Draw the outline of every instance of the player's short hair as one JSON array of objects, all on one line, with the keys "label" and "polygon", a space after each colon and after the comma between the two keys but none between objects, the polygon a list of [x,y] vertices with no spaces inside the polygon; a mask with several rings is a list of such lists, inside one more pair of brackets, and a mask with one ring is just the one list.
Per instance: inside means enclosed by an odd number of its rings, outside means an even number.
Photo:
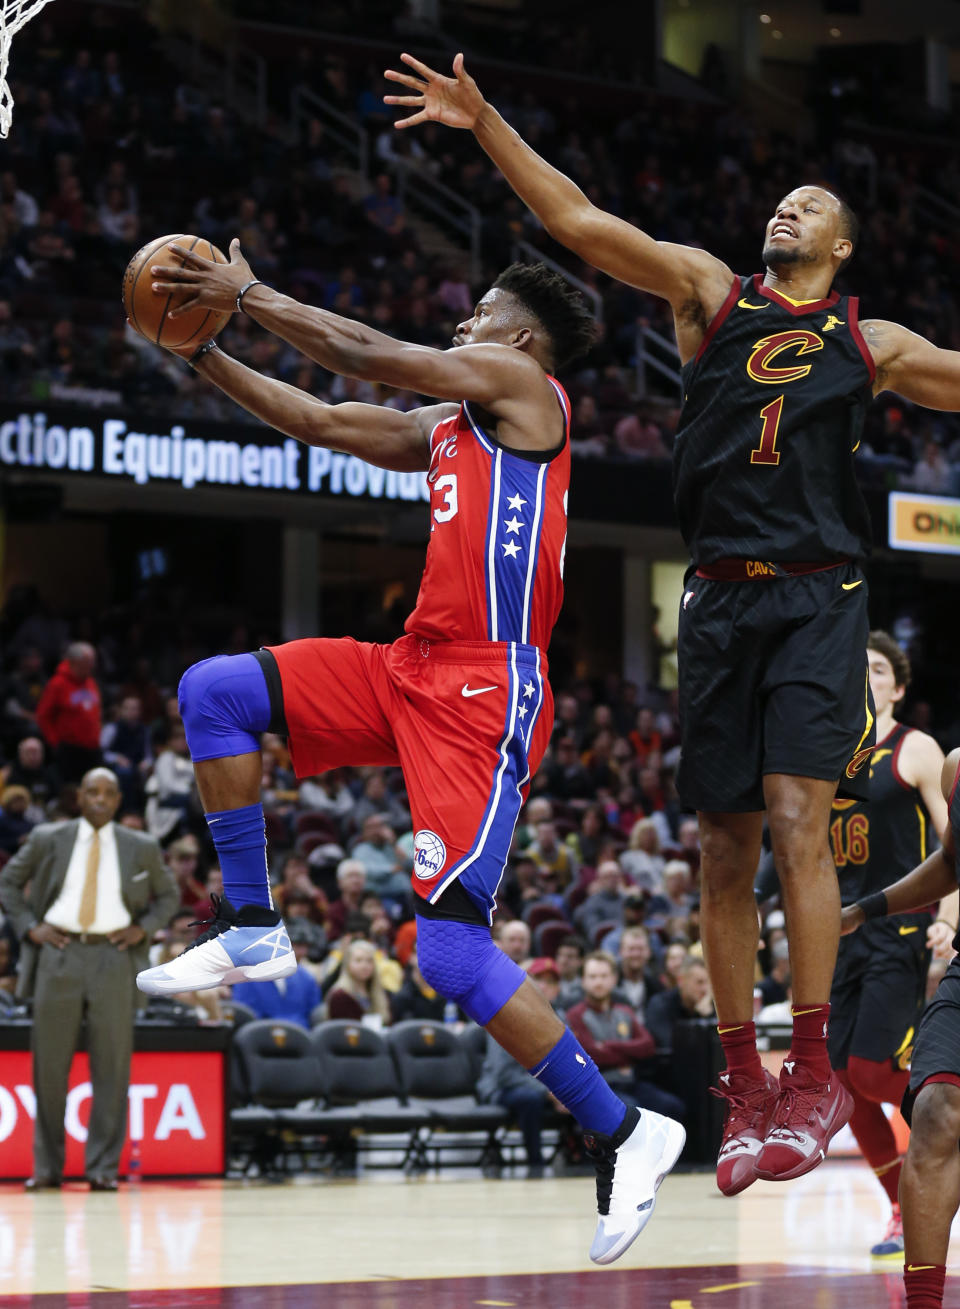
[{"label": "player's short hair", "polygon": [[840,267],[846,267],[855,254],[860,234],[860,221],[854,210],[842,196],[837,196],[840,210],[841,228],[841,235],[850,241],[852,248],[850,254]]},{"label": "player's short hair", "polygon": [[893,637],[885,631],[877,629],[868,633],[867,649],[875,651],[887,659],[892,668],[896,686],[905,688],[909,685],[911,678],[911,666],[909,658]]},{"label": "player's short hair", "polygon": [[551,342],[554,367],[561,368],[589,351],[596,339],[596,329],[593,317],[582,296],[560,275],[541,263],[525,263],[515,262],[502,272],[493,283],[493,288],[505,290],[512,294],[530,310],[545,330]]}]

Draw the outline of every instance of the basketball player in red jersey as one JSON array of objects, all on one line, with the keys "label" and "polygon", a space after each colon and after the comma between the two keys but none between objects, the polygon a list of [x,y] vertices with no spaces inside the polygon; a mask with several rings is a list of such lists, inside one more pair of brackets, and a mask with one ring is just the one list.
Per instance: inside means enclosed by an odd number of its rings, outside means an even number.
[{"label": "basketball player in red jersey", "polygon": [[[875,731],[866,673],[867,585],[858,563],[868,548],[869,520],[852,461],[870,396],[888,388],[932,409],[960,409],[960,357],[890,322],[858,322],[858,302],[830,291],[835,275],[855,251],[857,220],[845,202],[821,186],[800,186],[781,199],[766,227],[762,274],[740,278],[707,251],[659,241],[593,205],[578,187],[534,152],[485,100],[457,55],[449,78],[405,54],[408,71],[386,73],[410,93],[385,100],[414,110],[398,127],[431,120],[470,130],[508,182],[553,238],[608,275],[666,299],[672,306],[686,392],[674,449],[675,502],[680,526],[693,558],[680,610],[678,645],[682,746],[678,783],[682,799],[701,819],[702,934],[727,1062],[720,1089],[729,1103],[716,1180],[724,1194],[737,1194],[759,1177],[785,1181],[815,1168],[852,1110],[851,1097],[830,1068],[826,1042],[830,991],[839,938],[840,899],[827,833],[834,795],[862,796]],[[765,809],[783,894],[793,969],[793,1043],[778,1084],[765,1074],[758,1057],[752,1020],[752,983],[758,931],[753,889]]]},{"label": "basketball player in red jersey", "polygon": [[401,765],[415,826],[413,873],[419,970],[438,992],[455,1002],[549,1088],[582,1124],[597,1167],[598,1223],[590,1257],[610,1264],[633,1242],[652,1214],[657,1188],[680,1154],[686,1136],[680,1124],[650,1111],[625,1108],[535,986],[491,940],[491,918],[518,816],[554,721],[545,654],[562,600],[570,460],[568,399],[550,371],[589,346],[593,327],[586,309],[562,279],[542,265],[513,265],[498,278],[444,352],[393,340],[358,323],[295,302],[257,281],[234,240],[229,264],[215,264],[184,251],[181,269],[155,268],[157,294],[189,289],[183,304],[242,311],[331,371],[437,397],[442,403],[406,413],[364,404],[325,405],[292,386],[258,375],[208,343],[186,361],[263,421],[309,444],[332,447],[389,469],[425,472],[430,486],[431,534],[419,597],[401,638],[389,647],[328,638],[301,640],[252,654],[214,658],[186,670],[178,695],[210,832],[220,858],[225,894],[209,932],[175,962],[142,972],[137,984],[150,994],[199,989],[238,979],[284,976],[296,965],[283,925],[270,900],[260,799],[260,731],[282,731],[299,777],[346,765]]},{"label": "basketball player in red jersey", "polygon": [[[904,1277],[907,1309],[940,1309],[943,1303],[946,1268],[952,1222],[960,1203],[960,954],[952,959],[934,997],[921,1017],[911,1063],[909,1086],[901,1108],[912,1130],[900,1180],[900,1200],[903,1222]],[[865,925],[882,927],[889,917],[910,913],[950,895],[957,889],[957,853],[960,840],[960,748],[949,753],[941,772],[941,791],[948,810],[940,849],[894,884],[865,896],[843,909],[842,931],[845,935]],[[955,949],[960,945],[960,934],[952,941]]]},{"label": "basketball player in red jersey", "polygon": [[[955,895],[932,919],[929,905],[917,913],[887,918],[841,940],[831,996],[831,1016],[828,1042],[831,1064],[855,1099],[850,1128],[891,1203],[892,1213],[887,1233],[870,1251],[876,1257],[901,1257],[904,1247],[898,1196],[901,1165],[894,1134],[882,1106],[900,1103],[908,1083],[914,1036],[924,1004],[931,946],[948,944],[956,929]],[[894,716],[910,680],[910,660],[888,633],[872,630],[867,641],[870,681],[877,715],[876,744],[869,765],[870,804],[848,798],[835,800],[829,832],[844,906],[890,885],[900,873],[925,861],[933,836],[944,828],[948,812],[940,790],[944,754],[933,737],[897,721]],[[952,913],[949,925],[940,919]]]}]

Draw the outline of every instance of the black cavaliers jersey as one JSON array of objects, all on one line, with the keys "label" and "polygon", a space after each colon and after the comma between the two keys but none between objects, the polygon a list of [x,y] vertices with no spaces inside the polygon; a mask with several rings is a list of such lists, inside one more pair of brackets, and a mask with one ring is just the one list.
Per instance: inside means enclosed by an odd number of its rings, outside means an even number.
[{"label": "black cavaliers jersey", "polygon": [[866,408],[871,398],[875,368],[858,326],[858,299],[834,294],[817,302],[796,304],[763,283],[761,275],[736,278],[724,303],[710,323],[697,355],[682,368],[685,395],[674,450],[674,492],[680,527],[695,564],[707,564],[723,558],[756,558],[764,561],[828,563],[861,556],[869,549],[870,517],[855,476],[853,455],[860,441]]},{"label": "black cavaliers jersey", "polygon": [[898,770],[898,757],[904,741],[914,729],[898,723],[872,750],[869,775],[869,803],[846,799],[835,799],[831,813],[830,838],[843,904],[849,905],[869,894],[885,889],[925,860],[938,841],[937,832],[931,832],[929,815],[918,790],[902,779]]},{"label": "black cavaliers jersey", "polygon": [[[952,832],[956,854],[955,873],[960,883],[960,768],[958,768],[951,790],[948,802],[948,817]],[[960,952],[960,929],[953,939],[953,949]]]}]

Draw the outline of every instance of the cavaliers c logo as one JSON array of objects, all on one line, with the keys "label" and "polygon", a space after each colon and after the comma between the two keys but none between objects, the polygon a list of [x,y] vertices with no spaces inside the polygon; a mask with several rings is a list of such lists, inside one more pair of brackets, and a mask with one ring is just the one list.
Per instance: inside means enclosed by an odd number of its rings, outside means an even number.
[{"label": "cavaliers c logo", "polygon": [[773,360],[783,352],[793,350],[798,357],[821,350],[824,344],[821,337],[810,331],[797,329],[766,336],[757,342],[747,363],[748,374],[755,381],[766,384],[781,384],[802,379],[811,371],[812,364],[797,364],[785,367],[771,367]]},{"label": "cavaliers c logo", "polygon": [[867,762],[870,758],[874,748],[871,746],[859,750],[852,758],[845,769],[845,773],[848,778],[854,778]]}]

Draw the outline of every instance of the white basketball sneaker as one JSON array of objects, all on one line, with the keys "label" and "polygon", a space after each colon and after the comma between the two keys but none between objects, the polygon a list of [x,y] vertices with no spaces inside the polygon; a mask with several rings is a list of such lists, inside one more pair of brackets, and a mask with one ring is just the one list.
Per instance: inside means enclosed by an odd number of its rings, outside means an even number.
[{"label": "white basketball sneaker", "polygon": [[642,1231],[653,1213],[658,1188],[681,1154],[686,1138],[685,1130],[679,1122],[651,1111],[629,1108],[623,1123],[615,1135],[585,1134],[584,1139],[587,1152],[596,1164],[598,1221],[590,1253],[591,1260],[598,1264],[609,1264],[618,1259]]},{"label": "white basketball sneaker", "polygon": [[179,956],[167,963],[140,972],[136,979],[139,990],[152,996],[202,990],[246,980],[274,980],[290,976],[296,971],[297,961],[280,914],[275,910],[249,904],[236,911],[228,899],[215,896],[211,897],[214,915],[207,930]]}]

